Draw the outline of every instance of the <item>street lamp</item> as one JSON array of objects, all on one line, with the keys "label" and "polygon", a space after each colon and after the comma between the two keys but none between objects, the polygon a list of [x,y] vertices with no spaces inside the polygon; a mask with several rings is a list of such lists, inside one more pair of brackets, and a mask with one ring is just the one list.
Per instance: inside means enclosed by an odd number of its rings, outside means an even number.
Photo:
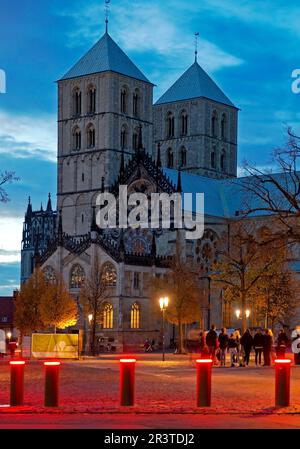
[{"label": "street lamp", "polygon": [[88,316],[89,326],[89,345],[90,351],[92,351],[92,347],[91,334],[91,325],[93,318],[93,314],[89,314]]},{"label": "street lamp", "polygon": [[[235,314],[238,320],[239,319],[241,318],[242,320],[241,312],[238,308],[235,312]],[[245,315],[247,319],[250,317],[250,310],[248,309],[245,310]]]},{"label": "street lamp", "polygon": [[162,338],[163,336],[163,348],[162,361],[165,361],[165,327],[164,322],[165,324],[165,319],[164,314],[165,316],[165,310],[167,309],[169,301],[169,298],[167,297],[161,297],[159,300],[160,308],[162,312],[162,319],[163,323],[162,327],[163,333]]},{"label": "street lamp", "polygon": [[12,333],[11,332],[7,332],[7,337],[10,342],[11,336],[12,338]]}]

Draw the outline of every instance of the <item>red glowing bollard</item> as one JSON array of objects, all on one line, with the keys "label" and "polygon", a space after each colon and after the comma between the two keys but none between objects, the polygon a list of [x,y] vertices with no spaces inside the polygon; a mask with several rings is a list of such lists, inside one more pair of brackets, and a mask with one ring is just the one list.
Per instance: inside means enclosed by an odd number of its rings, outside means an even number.
[{"label": "red glowing bollard", "polygon": [[60,361],[44,361],[45,371],[45,390],[44,403],[45,407],[57,407],[59,404],[59,377]]},{"label": "red glowing bollard", "polygon": [[24,371],[25,361],[19,360],[14,360],[9,362],[10,364],[11,379],[10,388],[10,406],[22,406],[24,401]]},{"label": "red glowing bollard", "polygon": [[196,359],[197,375],[197,407],[209,407],[211,404],[211,381],[212,363],[212,359]]},{"label": "red glowing bollard", "polygon": [[135,369],[136,359],[120,359],[120,398],[121,406],[134,406],[135,386]]},{"label": "red glowing bollard", "polygon": [[290,373],[291,359],[276,359],[275,362],[275,407],[285,407],[289,406],[290,402]]}]

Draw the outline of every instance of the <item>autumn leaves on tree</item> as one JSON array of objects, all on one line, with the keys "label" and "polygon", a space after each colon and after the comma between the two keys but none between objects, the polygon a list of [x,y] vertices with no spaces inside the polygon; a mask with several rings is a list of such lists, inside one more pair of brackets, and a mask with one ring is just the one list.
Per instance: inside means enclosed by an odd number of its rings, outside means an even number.
[{"label": "autumn leaves on tree", "polygon": [[14,318],[16,326],[20,331],[23,336],[32,332],[46,329],[52,327],[56,333],[56,328],[63,329],[77,323],[77,307],[75,301],[69,293],[65,285],[61,276],[57,273],[51,282],[48,283],[42,270],[36,269],[26,283],[22,285],[21,290],[15,300],[15,313]]}]

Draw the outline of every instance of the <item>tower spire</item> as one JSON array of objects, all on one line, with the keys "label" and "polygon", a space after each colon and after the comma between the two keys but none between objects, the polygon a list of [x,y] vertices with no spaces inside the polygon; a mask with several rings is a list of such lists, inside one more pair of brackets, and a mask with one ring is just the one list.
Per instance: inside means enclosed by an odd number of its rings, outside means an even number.
[{"label": "tower spire", "polygon": [[197,62],[198,48],[198,44],[199,32],[195,32],[195,62]]},{"label": "tower spire", "polygon": [[105,18],[106,30],[106,35],[108,32],[109,15],[110,11],[110,0],[105,0],[105,14],[106,20]]}]

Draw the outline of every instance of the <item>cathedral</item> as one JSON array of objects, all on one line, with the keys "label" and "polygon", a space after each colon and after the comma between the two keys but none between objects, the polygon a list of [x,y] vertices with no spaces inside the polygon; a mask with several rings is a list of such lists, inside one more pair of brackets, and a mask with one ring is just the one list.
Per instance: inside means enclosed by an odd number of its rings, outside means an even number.
[{"label": "cathedral", "polygon": [[[239,214],[241,203],[238,192],[234,190],[232,179],[237,177],[237,135],[238,109],[200,66],[195,53],[195,61],[170,88],[153,104],[153,85],[121,49],[107,31],[99,40],[58,82],[57,210],[53,210],[50,195],[46,210],[33,211],[30,199],[26,211],[22,242],[21,283],[26,281],[37,264],[49,279],[58,271],[62,274],[80,309],[79,292],[91,270],[91,264],[95,257],[99,260],[109,284],[109,296],[103,307],[103,322],[98,327],[98,335],[111,341],[121,350],[136,349],[148,338],[159,341],[161,337],[161,316],[159,306],[151,297],[151,278],[164,276],[179,239],[181,244],[180,250],[183,258],[192,262],[199,273],[199,288],[203,290],[207,302],[202,307],[202,328],[206,329],[214,322],[218,327],[235,325],[233,309],[224,301],[222,290],[211,284],[210,268],[216,257],[217,247],[227,241],[230,230],[230,221]],[[99,192],[110,192],[118,196],[119,184],[128,185],[128,193],[176,192],[205,193],[205,230],[201,239],[189,240],[179,237],[180,231],[173,229],[121,229],[103,230],[96,225],[95,206]],[[81,313],[77,328],[87,332],[88,320]],[[168,339],[175,338],[175,329],[171,324],[168,328]]]}]

